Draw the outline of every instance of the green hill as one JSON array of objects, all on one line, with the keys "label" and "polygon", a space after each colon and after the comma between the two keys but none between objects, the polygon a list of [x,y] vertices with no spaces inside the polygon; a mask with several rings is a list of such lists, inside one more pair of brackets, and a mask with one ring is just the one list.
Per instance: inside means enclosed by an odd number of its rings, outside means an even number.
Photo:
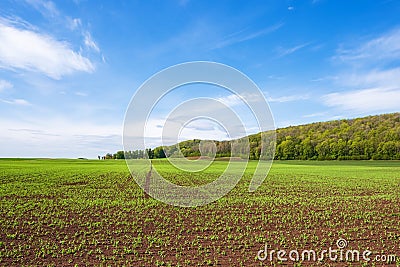
[{"label": "green hill", "polygon": [[349,159],[400,159],[400,113],[394,113],[347,120],[340,120],[325,122],[321,122],[297,126],[288,127],[277,130],[277,144],[275,156],[276,159],[318,159],[322,160]]},{"label": "green hill", "polygon": [[[395,159],[400,160],[400,113],[393,113],[353,119],[346,119],[324,122],[320,122],[303,125],[281,128],[276,130],[276,144],[275,159],[290,160],[290,159],[309,160],[343,160],[352,159],[356,160],[365,159],[381,159],[388,160]],[[196,157],[200,156],[199,145],[201,140],[196,139],[184,141],[179,144],[179,149],[185,157]],[[250,159],[258,159],[261,151],[261,133],[248,136],[250,147]],[[164,150],[168,156],[172,155],[177,152],[177,146],[171,146],[167,147],[158,147],[153,150],[145,151],[153,158],[161,158],[166,157]],[[216,153],[217,157],[230,157],[231,148],[231,141],[214,141],[216,148]]]}]

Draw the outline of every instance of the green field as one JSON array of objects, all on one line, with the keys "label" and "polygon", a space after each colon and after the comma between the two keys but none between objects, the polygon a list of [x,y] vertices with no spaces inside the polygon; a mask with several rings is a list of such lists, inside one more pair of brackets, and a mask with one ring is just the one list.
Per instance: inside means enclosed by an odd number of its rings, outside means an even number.
[{"label": "green field", "polygon": [[[317,251],[336,246],[336,242],[340,237],[347,240],[349,249],[372,250],[371,260],[377,254],[398,256],[392,266],[400,266],[400,161],[276,161],[263,185],[253,193],[247,192],[255,162],[250,162],[244,177],[230,193],[221,199],[203,207],[191,208],[172,207],[147,197],[131,177],[124,160],[93,161],[88,160],[2,159],[0,163],[0,265],[99,266],[246,266],[294,265],[275,259],[271,262],[257,260],[257,253],[267,245],[270,250],[313,249]],[[200,184],[214,180],[227,163],[223,161],[216,161],[205,171],[189,176],[169,166],[165,160],[153,160],[154,166],[173,182],[185,184]],[[321,265],[340,266],[383,266],[383,262],[335,262],[324,260]],[[296,262],[298,266],[313,266],[319,264],[308,260]]]}]

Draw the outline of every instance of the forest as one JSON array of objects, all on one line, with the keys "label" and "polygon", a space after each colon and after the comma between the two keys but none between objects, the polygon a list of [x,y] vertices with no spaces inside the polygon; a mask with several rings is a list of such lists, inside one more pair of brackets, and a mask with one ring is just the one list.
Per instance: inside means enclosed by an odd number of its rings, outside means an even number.
[{"label": "forest", "polygon": [[[282,128],[276,130],[276,146],[274,158],[282,160],[400,160],[400,113],[385,114],[353,119],[346,119],[324,122],[320,122]],[[153,149],[130,151],[119,151],[114,154],[107,154],[107,158],[114,158],[118,159],[129,158],[141,158],[145,157],[154,158],[163,158],[176,155],[179,149],[183,156],[188,157],[197,157],[201,155],[199,147],[201,140],[195,139],[181,142],[177,145],[162,147],[157,147]],[[259,159],[262,151],[261,144],[261,133],[247,136],[250,149],[249,153],[242,153],[250,156],[249,159]],[[237,142],[238,140],[230,141],[214,141],[216,157],[231,157],[231,142]]]}]

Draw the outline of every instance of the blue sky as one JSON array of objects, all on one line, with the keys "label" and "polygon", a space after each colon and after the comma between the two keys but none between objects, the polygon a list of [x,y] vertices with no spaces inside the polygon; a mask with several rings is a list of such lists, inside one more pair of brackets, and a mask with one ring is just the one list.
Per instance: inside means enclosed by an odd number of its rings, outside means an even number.
[{"label": "blue sky", "polygon": [[[400,3],[396,1],[338,1],[320,0],[298,1],[183,1],[84,1],[0,0],[0,89],[1,157],[93,157],[122,149],[121,135],[125,111],[134,92],[150,76],[171,65],[189,61],[214,61],[229,65],[248,75],[260,88],[269,102],[277,127],[344,118],[400,111]],[[229,99],[229,94],[215,90],[202,90],[210,97]],[[172,97],[176,103],[198,93],[178,93]]]}]

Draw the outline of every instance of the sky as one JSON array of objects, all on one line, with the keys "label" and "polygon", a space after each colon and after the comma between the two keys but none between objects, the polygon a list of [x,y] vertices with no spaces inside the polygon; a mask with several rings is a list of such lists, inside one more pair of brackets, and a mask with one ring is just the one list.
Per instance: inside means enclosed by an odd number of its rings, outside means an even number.
[{"label": "sky", "polygon": [[[122,137],[125,113],[133,95],[148,78],[167,67],[189,61],[209,61],[222,63],[241,71],[256,83],[269,103],[277,127],[400,111],[400,1],[389,0],[337,1],[329,0],[221,1],[170,0],[166,1],[92,1],[2,0],[0,4],[0,157],[83,157],[92,158],[122,149]],[[205,86],[193,85],[175,91],[164,99],[164,104],[153,112],[152,122],[161,122],[168,112],[166,108],[176,106],[193,97],[209,97],[222,100],[234,106],[238,99],[228,91]],[[180,139],[199,137],[219,139],[227,138],[220,124],[198,120],[193,127],[182,128]]]}]

